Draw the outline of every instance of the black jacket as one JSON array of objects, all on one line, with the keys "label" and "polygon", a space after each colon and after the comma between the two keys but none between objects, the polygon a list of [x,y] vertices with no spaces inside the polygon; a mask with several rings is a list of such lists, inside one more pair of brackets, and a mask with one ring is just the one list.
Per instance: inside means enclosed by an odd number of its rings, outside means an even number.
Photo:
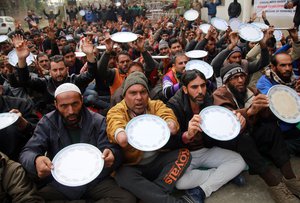
[{"label": "black jacket", "polygon": [[237,2],[237,0],[235,0],[231,3],[230,4],[228,8],[228,14],[230,18],[237,18],[241,13],[241,7],[240,3]]},{"label": "black jacket", "polygon": [[[47,182],[65,195],[71,200],[80,199],[84,194],[87,189],[99,183],[104,179],[110,176],[110,173],[120,165],[122,161],[122,155],[119,146],[109,142],[106,133],[106,122],[104,117],[97,113],[91,112],[84,106],[81,112],[81,118],[80,143],[87,143],[97,147],[102,153],[105,148],[109,148],[113,152],[115,159],[114,164],[112,168],[104,168],[96,179],[89,184],[77,187],[70,187],[62,185],[55,181],[51,175],[48,179],[43,181]],[[62,149],[72,144],[71,139],[68,134],[62,118],[59,112],[55,110],[44,116],[37,125],[37,126],[32,137],[25,146],[20,156],[20,162],[28,173],[35,176],[37,175],[35,164],[35,160],[37,156],[44,155],[46,151],[50,160],[52,160],[57,153]]]},{"label": "black jacket", "polygon": [[[184,93],[184,92],[181,87],[181,89],[177,91],[175,95],[168,101],[167,106],[168,107],[172,109],[176,116],[180,126],[180,131],[178,134],[180,141],[182,140],[181,138],[183,133],[188,130],[188,126],[189,122],[192,118],[194,115],[191,108],[189,99],[188,95]],[[213,104],[213,101],[211,96],[207,94],[206,94],[203,105],[201,105],[201,109],[202,109]],[[201,141],[197,142],[195,138],[195,141],[191,143],[188,144],[187,147],[192,150],[201,148]]]},{"label": "black jacket", "polygon": [[5,128],[0,130],[0,151],[4,153],[11,159],[17,161],[22,148],[30,138],[32,134],[36,124],[38,121],[38,117],[34,114],[32,105],[28,101],[24,99],[6,96],[0,96],[0,113],[4,113],[8,112],[13,109],[17,109],[21,112],[23,117],[29,122],[25,129],[19,130],[15,123]]},{"label": "black jacket", "polygon": [[[77,75],[73,74],[67,77],[64,81],[59,83],[55,81],[49,76],[47,76],[43,78],[35,77],[37,78],[31,77],[30,78],[28,67],[22,68],[16,68],[19,79],[19,81],[22,86],[30,88],[34,90],[43,94],[44,94],[45,101],[49,104],[53,104],[54,98],[54,93],[57,87],[62,84],[65,83],[72,83],[76,85],[80,88],[81,92],[84,92],[85,88],[94,80],[96,73],[96,63],[92,64],[93,63],[88,63],[88,71],[84,73],[80,74]],[[46,107],[50,110],[54,110],[54,107],[50,108],[51,107]]]}]

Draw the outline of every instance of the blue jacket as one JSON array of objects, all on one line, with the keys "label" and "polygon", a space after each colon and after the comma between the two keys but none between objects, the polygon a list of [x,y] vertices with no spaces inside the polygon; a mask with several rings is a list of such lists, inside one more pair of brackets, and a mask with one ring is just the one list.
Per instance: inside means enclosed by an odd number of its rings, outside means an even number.
[{"label": "blue jacket", "polygon": [[[65,127],[61,116],[57,110],[55,110],[47,114],[41,119],[36,128],[32,137],[25,146],[20,156],[20,162],[28,173],[37,176],[37,173],[35,165],[35,159],[39,156],[44,155],[46,151],[48,156],[51,161],[57,153],[62,149],[72,144],[71,140]],[[106,148],[111,149],[115,157],[115,162],[112,168],[104,168],[97,178],[89,184],[77,187],[70,187],[62,185],[59,183],[51,176],[43,180],[45,184],[49,184],[64,194],[71,200],[80,199],[88,188],[92,187],[100,182],[109,176],[111,172],[121,164],[121,152],[119,146],[116,145],[109,142],[106,135],[106,121],[104,117],[97,113],[91,112],[84,106],[81,113],[82,117],[81,124],[80,143],[88,143],[97,147],[102,151]]]},{"label": "blue jacket", "polygon": [[[259,91],[263,94],[267,95],[268,92],[271,87],[278,84],[276,81],[270,79],[264,75],[257,81],[257,82],[256,86]],[[297,125],[295,124],[291,124],[283,122],[284,121],[279,121],[279,126],[282,131],[287,131],[291,129]]]},{"label": "blue jacket", "polygon": [[219,0],[215,3],[213,3],[209,2],[209,3],[205,1],[204,6],[205,7],[209,8],[208,9],[208,15],[216,15],[217,11],[217,6],[221,5],[221,1]]}]

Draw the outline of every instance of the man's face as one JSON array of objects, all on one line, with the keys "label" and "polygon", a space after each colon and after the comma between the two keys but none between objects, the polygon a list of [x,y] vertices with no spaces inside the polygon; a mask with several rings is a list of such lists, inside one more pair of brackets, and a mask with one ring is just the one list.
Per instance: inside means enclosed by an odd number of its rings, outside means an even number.
[{"label": "man's face", "polygon": [[206,46],[205,45],[205,49],[210,53],[213,53],[215,50],[216,46],[216,42],[213,40],[209,40]]},{"label": "man's face", "polygon": [[67,43],[66,39],[63,38],[57,41],[57,45],[60,51]]},{"label": "man's face", "polygon": [[237,92],[242,93],[246,92],[246,74],[242,73],[237,73],[235,74],[228,79],[227,83],[229,87],[234,88]]},{"label": "man's face", "polygon": [[179,42],[175,43],[172,44],[170,50],[171,48],[171,54],[174,55],[177,53],[182,52],[182,47]]},{"label": "man's face", "polygon": [[276,57],[277,65],[276,67],[272,65],[272,68],[279,77],[285,82],[290,82],[291,77],[293,72],[292,65],[292,60],[290,56],[291,55],[283,54],[278,54]]},{"label": "man's face", "polygon": [[119,55],[118,58],[117,64],[119,69],[120,69],[125,73],[127,73],[129,64],[131,62],[131,58],[130,60],[129,56],[125,55]]},{"label": "man's face", "polygon": [[185,69],[185,65],[186,65],[188,61],[188,57],[187,57],[184,55],[179,55],[181,56],[177,56],[175,62],[175,68],[176,72],[181,73],[183,73]]},{"label": "man's face", "polygon": [[169,48],[168,47],[164,47],[160,49],[159,48],[160,54],[164,56],[169,54]]},{"label": "man's face", "polygon": [[134,72],[142,72],[143,74],[143,68],[138,65],[134,65],[130,67],[127,73],[127,75],[129,75]]},{"label": "man's face", "polygon": [[161,36],[161,40],[162,38],[163,40],[168,41],[169,37],[169,34],[162,34]]},{"label": "man's face", "polygon": [[144,113],[146,108],[147,108],[149,95],[147,90],[143,85],[139,84],[135,84],[128,88],[125,94],[125,97],[124,97],[127,107],[135,113],[135,114],[140,115]]},{"label": "man's face", "polygon": [[199,105],[203,104],[207,89],[206,86],[206,81],[202,79],[199,76],[197,77],[189,83],[187,87],[185,86],[183,86],[183,90],[186,95],[187,93],[189,97],[191,102],[193,102]]},{"label": "man's face", "polygon": [[241,64],[242,56],[240,52],[236,52],[232,54],[231,54],[229,58],[228,59],[229,63],[236,63]]},{"label": "man's face", "polygon": [[190,41],[195,38],[195,33],[194,32],[190,32],[188,35],[188,40]]},{"label": "man's face", "polygon": [[68,126],[73,126],[79,123],[79,122],[81,118],[80,112],[82,108],[83,101],[82,100],[82,96],[77,92],[72,91],[68,92],[65,92],[58,95],[57,95],[55,103],[56,108],[59,112],[63,118],[65,122]]},{"label": "man's face", "polygon": [[50,61],[48,57],[49,56],[44,55],[46,56],[42,56],[38,58],[38,65],[42,68],[46,70],[49,70],[50,68]]},{"label": "man's face", "polygon": [[64,56],[64,61],[66,66],[69,67],[73,67],[75,63],[76,59],[75,53],[73,52],[71,52],[65,55]]},{"label": "man's face", "polygon": [[41,41],[41,36],[39,35],[34,35],[33,40],[35,44],[39,44]]},{"label": "man's face", "polygon": [[13,48],[13,47],[10,43],[6,42],[2,43],[0,45],[0,51],[2,51],[6,56]]},{"label": "man's face", "polygon": [[59,82],[63,82],[68,75],[68,69],[65,65],[63,61],[61,61],[57,63],[53,62],[50,63],[50,72],[49,70],[50,75],[54,81]]}]

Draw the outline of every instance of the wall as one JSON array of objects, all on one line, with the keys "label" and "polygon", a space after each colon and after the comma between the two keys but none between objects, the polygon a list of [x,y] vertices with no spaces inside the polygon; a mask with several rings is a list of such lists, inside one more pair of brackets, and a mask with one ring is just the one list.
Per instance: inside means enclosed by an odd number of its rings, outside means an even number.
[{"label": "wall", "polygon": [[[244,22],[248,21],[250,18],[250,16],[254,11],[253,7],[251,3],[251,0],[238,0],[239,4],[240,3],[242,8],[242,12],[238,19],[242,20]],[[275,17],[267,17],[269,21],[271,25],[272,24],[276,27],[291,27],[293,26],[293,22],[292,21],[293,17],[279,17],[281,16]],[[218,6],[217,15],[217,17],[223,18],[223,19],[227,20],[229,19],[227,9],[229,5],[233,0],[223,0],[221,1],[225,1],[225,5],[221,6]],[[202,7],[201,12],[202,19],[207,20],[207,8],[203,8]],[[264,21],[260,18],[256,18],[258,19],[255,21],[262,22]]]}]

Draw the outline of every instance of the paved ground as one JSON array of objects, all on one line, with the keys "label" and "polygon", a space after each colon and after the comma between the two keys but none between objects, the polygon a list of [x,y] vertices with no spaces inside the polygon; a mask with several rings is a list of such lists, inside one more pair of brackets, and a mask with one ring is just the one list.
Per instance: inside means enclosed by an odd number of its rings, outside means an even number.
[{"label": "paved ground", "polygon": [[[274,203],[274,202],[269,194],[267,185],[258,176],[254,175],[250,175],[246,172],[242,173],[245,175],[247,183],[245,187],[239,187],[231,183],[224,186],[216,192],[211,195],[211,197],[207,198],[205,202],[208,203]],[[292,157],[292,166],[296,174],[296,175],[300,176],[300,157]],[[279,171],[274,167],[273,169],[276,174],[280,175]]]}]

